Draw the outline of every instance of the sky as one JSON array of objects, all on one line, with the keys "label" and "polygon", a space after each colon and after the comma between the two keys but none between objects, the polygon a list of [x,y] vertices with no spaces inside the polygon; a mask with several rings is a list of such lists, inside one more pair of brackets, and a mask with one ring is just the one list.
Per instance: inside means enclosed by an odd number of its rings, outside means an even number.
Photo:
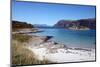
[{"label": "sky", "polygon": [[28,2],[19,2],[13,1],[12,4],[12,20],[22,21],[27,22],[33,24],[42,24],[51,25],[51,26],[57,23],[58,21],[63,19],[68,20],[73,20],[84,19],[91,18],[95,18],[95,6],[91,6],[75,5],[71,5],[65,4],[67,5],[63,4],[52,4],[54,3],[50,4],[51,3],[47,4],[49,3],[44,3]]}]

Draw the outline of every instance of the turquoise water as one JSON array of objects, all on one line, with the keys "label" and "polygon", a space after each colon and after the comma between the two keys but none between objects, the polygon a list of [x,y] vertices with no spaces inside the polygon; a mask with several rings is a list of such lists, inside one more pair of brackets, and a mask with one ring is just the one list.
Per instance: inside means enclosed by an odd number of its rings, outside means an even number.
[{"label": "turquoise water", "polygon": [[45,31],[43,32],[36,33],[36,35],[48,36],[52,36],[54,37],[50,40],[53,40],[60,43],[65,44],[69,47],[80,47],[84,48],[82,47],[87,48],[95,48],[95,40],[96,36],[95,38],[96,31],[94,30],[74,30],[60,29],[40,29]]}]

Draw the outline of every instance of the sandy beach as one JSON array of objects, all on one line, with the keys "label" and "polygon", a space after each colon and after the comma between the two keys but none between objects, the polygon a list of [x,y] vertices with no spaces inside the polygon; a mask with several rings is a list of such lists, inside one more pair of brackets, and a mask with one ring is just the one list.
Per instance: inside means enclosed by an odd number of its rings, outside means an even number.
[{"label": "sandy beach", "polygon": [[35,53],[39,60],[44,60],[45,59],[55,63],[71,62],[88,61],[95,61],[95,49],[85,48],[81,48],[67,47],[67,46],[63,44],[57,43],[48,39],[48,40],[44,42],[45,38],[47,38],[47,36],[41,36],[31,35],[33,36],[32,41],[31,39],[29,46],[28,44],[28,49],[29,49],[34,53]]},{"label": "sandy beach", "polygon": [[[34,57],[35,58],[39,61],[43,61],[46,60],[50,62],[48,63],[61,63],[74,62],[89,61],[95,61],[95,49],[91,48],[86,48],[72,47],[68,47],[67,44],[64,44],[56,42],[51,40],[52,37],[53,39],[53,36],[44,36],[29,34],[29,33],[34,31],[30,30],[30,32],[28,28],[26,33],[25,31],[27,30],[24,30],[20,32],[19,31],[17,32],[12,33],[12,34],[16,34],[20,35],[20,37],[24,35],[24,37],[20,39],[25,40],[25,39],[22,39],[26,36],[29,38],[29,36],[31,37],[28,42],[23,43],[25,44],[24,47],[29,50],[33,53]],[[20,40],[19,39],[19,36],[18,39],[16,40]],[[38,32],[37,30],[35,33]],[[26,37],[26,41],[27,39]]]}]

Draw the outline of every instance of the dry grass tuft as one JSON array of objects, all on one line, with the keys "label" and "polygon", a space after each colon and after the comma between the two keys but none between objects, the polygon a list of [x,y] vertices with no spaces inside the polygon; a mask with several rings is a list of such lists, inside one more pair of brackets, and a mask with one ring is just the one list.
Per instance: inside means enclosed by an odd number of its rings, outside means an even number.
[{"label": "dry grass tuft", "polygon": [[[48,60],[43,60],[43,61],[38,60],[34,53],[30,50],[28,48],[27,49],[25,45],[23,45],[24,42],[27,42],[31,38],[30,36],[28,37],[28,35],[16,34],[13,35],[13,40],[12,40],[12,64],[14,64],[14,65],[47,64],[47,63],[51,63]],[[25,38],[23,39],[23,38]],[[28,39],[27,39],[28,38]],[[25,40],[24,40],[25,39]]]},{"label": "dry grass tuft", "polygon": [[19,41],[20,42],[28,42],[32,37],[32,36],[25,34],[12,34],[12,39],[15,40]]}]

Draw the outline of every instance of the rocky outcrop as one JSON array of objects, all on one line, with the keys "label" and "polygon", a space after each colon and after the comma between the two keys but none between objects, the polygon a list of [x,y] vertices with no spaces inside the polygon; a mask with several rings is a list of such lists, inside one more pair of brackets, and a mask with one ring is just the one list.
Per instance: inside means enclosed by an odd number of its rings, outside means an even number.
[{"label": "rocky outcrop", "polygon": [[96,22],[95,18],[90,18],[92,19],[83,19],[71,21],[72,20],[61,20],[57,22],[58,23],[53,26],[55,27],[61,28],[74,29],[96,29]]}]

